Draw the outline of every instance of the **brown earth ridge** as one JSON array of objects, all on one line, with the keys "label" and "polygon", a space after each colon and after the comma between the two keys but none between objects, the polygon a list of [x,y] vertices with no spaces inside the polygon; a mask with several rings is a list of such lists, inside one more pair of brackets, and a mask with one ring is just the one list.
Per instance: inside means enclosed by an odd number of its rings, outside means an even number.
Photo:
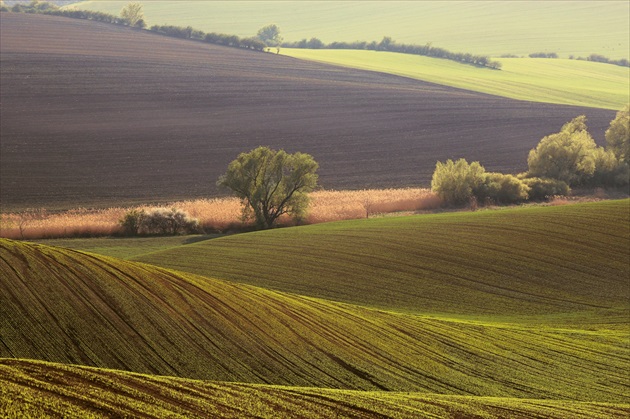
[{"label": "brown earth ridge", "polygon": [[312,154],[320,165],[320,184],[327,189],[356,189],[374,187],[428,186],[437,160],[465,157],[468,161],[480,161],[488,170],[513,173],[525,170],[527,153],[543,136],[557,131],[565,122],[585,113],[591,133],[600,145],[615,111],[516,101],[385,74],[330,66],[282,56],[169,38],[119,26],[50,16],[2,13],[0,44],[0,200],[3,211],[37,207],[60,209],[81,206],[106,206],[212,196],[219,194],[214,182],[238,154],[260,145]]}]

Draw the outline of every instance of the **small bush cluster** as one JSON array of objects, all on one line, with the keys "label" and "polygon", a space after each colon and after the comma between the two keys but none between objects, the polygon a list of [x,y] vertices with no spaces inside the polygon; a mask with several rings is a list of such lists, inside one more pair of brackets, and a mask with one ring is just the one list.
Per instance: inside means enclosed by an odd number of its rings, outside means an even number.
[{"label": "small bush cluster", "polygon": [[565,196],[569,194],[571,190],[569,186],[566,182],[560,180],[545,178],[531,177],[522,179],[522,183],[526,185],[529,189],[528,195],[528,199],[534,201],[544,201],[556,196]]},{"label": "small bush cluster", "polygon": [[626,67],[630,67],[630,61],[627,59],[622,59],[614,60],[604,56],[600,54],[592,54],[587,57],[578,57],[577,60],[591,61],[593,62],[606,63]]},{"label": "small bush cluster", "polygon": [[129,236],[144,235],[168,235],[189,234],[201,232],[198,220],[191,218],[183,211],[174,208],[170,209],[161,208],[157,208],[149,211],[133,209],[127,212],[120,221],[121,226],[124,234]]},{"label": "small bush cluster", "polygon": [[478,162],[469,163],[464,159],[460,159],[455,162],[449,159],[446,163],[437,162],[431,183],[432,189],[446,204],[455,205],[461,205],[472,201],[488,203],[507,204],[520,202],[528,200],[529,186],[515,176],[498,173],[485,172],[485,168]]},{"label": "small bush cluster", "polygon": [[538,53],[533,53],[529,54],[529,57],[532,58],[547,58],[556,59],[558,58],[558,54],[554,52],[549,53],[541,52],[536,52]]}]

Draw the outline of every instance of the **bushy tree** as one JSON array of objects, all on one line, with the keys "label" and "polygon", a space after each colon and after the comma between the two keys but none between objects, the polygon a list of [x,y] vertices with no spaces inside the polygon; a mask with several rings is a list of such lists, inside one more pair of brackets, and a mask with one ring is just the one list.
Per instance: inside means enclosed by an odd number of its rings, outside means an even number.
[{"label": "bushy tree", "polygon": [[447,204],[458,205],[468,202],[474,195],[474,191],[478,189],[484,180],[485,169],[481,166],[479,162],[468,163],[465,159],[460,159],[455,162],[449,159],[445,163],[437,162],[431,183],[432,190]]},{"label": "bushy tree", "polygon": [[626,105],[623,109],[618,112],[615,119],[611,123],[605,134],[608,149],[612,151],[618,160],[630,164],[630,105]]},{"label": "bushy tree", "polygon": [[522,182],[529,187],[528,199],[538,201],[546,200],[554,196],[565,196],[569,194],[571,190],[568,184],[563,181],[555,179],[533,177],[522,179]]},{"label": "bushy tree", "polygon": [[145,27],[143,8],[142,4],[135,2],[131,2],[124,6],[120,13],[120,17],[128,22],[129,26],[140,27]]},{"label": "bushy tree", "polygon": [[247,153],[241,153],[237,158],[229,164],[227,172],[219,178],[217,185],[231,189],[243,202],[243,214],[245,218],[253,217],[258,227],[264,229],[273,227],[279,217],[283,214],[287,214],[297,217],[302,217],[308,206],[308,193],[316,187],[318,177],[316,173],[318,165],[311,155],[303,153],[288,154],[283,150],[276,151],[266,147],[259,147]]},{"label": "bushy tree", "polygon": [[563,126],[560,132],[544,137],[539,143],[536,148],[531,150],[528,157],[529,176],[558,179],[563,181],[570,185],[585,184],[595,171],[595,163],[593,157],[593,153],[597,147],[587,129],[585,116],[579,116]]},{"label": "bushy tree", "polygon": [[473,189],[473,193],[476,198],[480,200],[490,200],[499,204],[508,204],[521,202],[527,200],[529,196],[529,186],[515,176],[509,174],[495,173],[485,173],[481,184]]},{"label": "bushy tree", "polygon": [[129,236],[134,236],[139,234],[142,220],[145,214],[144,210],[138,210],[134,209],[127,212],[119,222],[123,230],[123,234]]},{"label": "bushy tree", "polygon": [[280,28],[275,24],[271,24],[259,29],[257,34],[257,38],[263,42],[268,46],[279,46],[282,42],[282,37],[280,34]]},{"label": "bushy tree", "polygon": [[595,166],[595,170],[592,177],[589,181],[589,184],[596,186],[626,186],[630,181],[629,177],[630,173],[629,166],[627,162],[623,160],[619,160],[612,150],[601,147],[598,147],[593,151],[592,156]]}]

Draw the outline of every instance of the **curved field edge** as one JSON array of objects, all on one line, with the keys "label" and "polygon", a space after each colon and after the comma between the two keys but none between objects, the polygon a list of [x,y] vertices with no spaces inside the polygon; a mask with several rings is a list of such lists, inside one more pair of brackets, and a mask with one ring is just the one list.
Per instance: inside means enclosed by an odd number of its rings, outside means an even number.
[{"label": "curved field edge", "polygon": [[630,68],[595,62],[561,59],[503,58],[499,60],[503,66],[500,71],[466,65],[442,59],[405,54],[379,51],[311,49],[297,49],[283,48],[281,54],[301,59],[359,69],[388,73],[457,88],[514,99],[527,101],[618,110],[630,101]]},{"label": "curved field edge", "polygon": [[448,213],[338,222],[229,236],[142,256],[138,260],[183,271],[305,295],[402,312],[471,316],[478,315],[504,316],[511,315],[533,316],[611,310],[627,310],[627,302],[630,297],[627,281],[630,271],[630,199],[551,207],[527,207],[488,211]]},{"label": "curved field edge", "polygon": [[618,403],[628,398],[629,382],[625,373],[629,360],[626,330],[586,330],[498,323],[485,324],[397,314],[270,291],[255,287],[177,273],[146,265],[43,246],[0,240],[0,357],[33,359],[133,371],[143,373],[225,381],[362,390],[421,391],[431,393],[506,397],[549,398]]},{"label": "curved field edge", "polygon": [[564,418],[568,417],[585,419],[626,417],[630,412],[630,404],[614,404],[542,399],[528,399],[448,396],[435,394],[386,392],[370,392],[203,381],[136,374],[126,372],[26,360],[0,359],[0,410],[9,416],[54,417],[62,415],[67,418],[94,418],[109,415],[115,416],[170,417],[273,418],[281,416],[287,418],[370,417],[412,418],[473,417],[496,418],[521,418],[525,417]]},{"label": "curved field edge", "polygon": [[[272,22],[279,25],[286,41],[296,41],[316,37],[327,43],[338,41],[379,41],[386,35],[401,43],[420,44],[431,42],[434,46],[460,52],[498,56],[505,54],[525,55],[540,51],[555,52],[566,58],[570,55],[581,56],[597,53],[616,58],[628,58],[629,42],[628,16],[630,7],[623,1],[539,2],[484,2],[400,1],[395,2],[313,1],[252,2],[232,1],[179,1],[175,2],[145,2],[144,11],[148,25],[161,24],[188,26],[208,32],[219,32],[247,37],[255,35],[259,28]],[[66,7],[103,11],[117,15],[126,1],[83,1]]]}]

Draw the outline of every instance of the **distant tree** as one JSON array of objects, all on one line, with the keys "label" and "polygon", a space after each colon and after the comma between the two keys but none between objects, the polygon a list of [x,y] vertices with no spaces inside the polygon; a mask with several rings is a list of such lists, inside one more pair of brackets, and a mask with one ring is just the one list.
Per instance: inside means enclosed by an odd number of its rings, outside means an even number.
[{"label": "distant tree", "polygon": [[303,216],[308,206],[308,193],[316,187],[318,177],[316,173],[318,165],[311,155],[303,153],[288,154],[283,150],[276,151],[266,147],[259,147],[247,153],[241,153],[237,158],[229,164],[227,172],[219,178],[217,185],[231,189],[243,202],[243,214],[245,219],[253,216],[258,228],[265,229],[273,227],[280,216],[286,213],[295,217]]},{"label": "distant tree", "polygon": [[585,116],[579,116],[563,126],[560,132],[544,137],[539,143],[536,148],[531,150],[528,157],[529,177],[551,178],[561,180],[570,185],[577,185],[586,183],[593,175],[596,168],[593,153],[597,147],[587,129]]},{"label": "distant tree", "polygon": [[474,196],[474,191],[478,189],[484,181],[485,168],[478,162],[469,163],[464,159],[460,159],[455,162],[449,159],[445,163],[437,162],[431,183],[431,188],[446,204],[459,205],[469,202]]},{"label": "distant tree", "polygon": [[619,160],[625,162],[626,164],[630,164],[630,105],[626,105],[623,109],[618,112],[615,119],[611,122],[609,127],[605,134],[608,149],[612,151]]},{"label": "distant tree", "polygon": [[324,47],[324,44],[320,39],[313,37],[306,43],[306,48],[315,49],[320,49]]},{"label": "distant tree", "polygon": [[140,27],[145,27],[143,8],[142,4],[135,2],[131,2],[124,6],[120,13],[120,17],[128,22],[129,26]]},{"label": "distant tree", "polygon": [[387,36],[384,36],[382,40],[380,42],[377,47],[378,50],[386,51],[390,50],[390,49],[394,42],[391,37]]},{"label": "distant tree", "polygon": [[257,34],[257,38],[263,42],[268,46],[279,46],[282,42],[282,37],[280,34],[280,28],[275,24],[270,24],[260,29]]}]

